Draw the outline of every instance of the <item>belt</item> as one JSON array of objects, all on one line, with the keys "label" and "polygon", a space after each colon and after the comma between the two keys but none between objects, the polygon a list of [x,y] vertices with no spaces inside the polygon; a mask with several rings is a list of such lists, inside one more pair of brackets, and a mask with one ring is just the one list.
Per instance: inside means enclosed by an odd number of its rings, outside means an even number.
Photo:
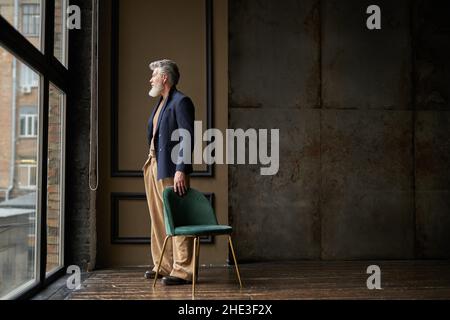
[{"label": "belt", "polygon": [[144,164],[143,169],[144,169],[146,165],[151,163],[151,160],[155,159],[156,161],[156,155],[153,150],[150,149],[149,152],[148,157]]}]

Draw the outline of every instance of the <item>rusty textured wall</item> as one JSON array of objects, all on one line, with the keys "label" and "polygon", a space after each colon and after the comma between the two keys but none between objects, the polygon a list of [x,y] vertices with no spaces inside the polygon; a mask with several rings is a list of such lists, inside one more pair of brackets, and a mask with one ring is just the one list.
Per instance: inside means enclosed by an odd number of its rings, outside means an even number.
[{"label": "rusty textured wall", "polygon": [[229,214],[234,227],[239,256],[245,260],[283,259],[288,257],[294,259],[306,258],[315,259],[320,257],[320,218],[319,214],[320,150],[320,50],[319,2],[314,0],[302,1],[230,1],[229,16],[230,21],[229,66],[230,87],[229,104],[229,128],[280,128],[280,152],[281,166],[277,176],[260,176],[258,166],[229,166]]},{"label": "rusty textured wall", "polygon": [[280,128],[280,170],[277,176],[260,176],[258,166],[229,166],[229,213],[235,232],[237,250],[242,260],[305,259],[401,259],[450,257],[450,125],[448,96],[450,92],[449,51],[450,21],[444,12],[450,12],[446,1],[376,1],[382,11],[382,30],[370,31],[365,27],[367,17],[366,8],[373,2],[358,0],[344,1],[330,0],[282,1],[232,0],[229,12],[229,128]]},{"label": "rusty textured wall", "polygon": [[416,213],[417,255],[421,258],[441,258],[450,256],[450,65],[449,61],[450,53],[450,2],[442,0],[428,1],[414,1],[413,19],[414,49],[415,62],[414,77],[414,97],[416,109],[415,118],[415,161]]},{"label": "rusty textured wall", "polygon": [[345,1],[322,1],[321,21],[322,29],[322,122],[321,141],[322,167],[321,201],[322,230],[322,258],[327,259],[380,258],[414,258],[414,247],[413,138],[413,114],[411,100],[411,62],[412,58],[409,14],[410,10],[407,1],[378,1],[382,14],[382,30],[373,31],[366,28],[366,9],[372,2],[359,0]]}]

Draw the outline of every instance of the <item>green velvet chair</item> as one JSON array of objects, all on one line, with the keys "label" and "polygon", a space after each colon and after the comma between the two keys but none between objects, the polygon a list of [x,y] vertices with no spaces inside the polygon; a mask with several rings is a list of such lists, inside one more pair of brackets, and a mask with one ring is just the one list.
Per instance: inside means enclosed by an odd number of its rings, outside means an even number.
[{"label": "green velvet chair", "polygon": [[208,236],[227,235],[233,258],[240,287],[242,289],[242,284],[234,250],[231,238],[232,227],[227,225],[219,225],[212,207],[210,203],[202,193],[192,188],[188,189],[187,193],[183,196],[179,196],[173,189],[173,187],[167,187],[163,192],[164,216],[165,220],[166,236],[163,246],[153,285],[155,287],[161,265],[162,258],[168,241],[171,237],[178,236],[194,237],[194,246],[192,290],[193,296],[195,292],[196,272],[198,268],[200,236]]}]

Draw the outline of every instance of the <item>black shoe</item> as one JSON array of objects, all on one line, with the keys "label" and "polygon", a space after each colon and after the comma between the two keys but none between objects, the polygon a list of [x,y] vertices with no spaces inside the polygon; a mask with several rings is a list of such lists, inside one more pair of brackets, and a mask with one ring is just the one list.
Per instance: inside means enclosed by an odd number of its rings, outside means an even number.
[{"label": "black shoe", "polygon": [[[148,279],[154,279],[154,278],[156,274],[156,272],[151,270],[147,270],[144,275],[145,278]],[[158,275],[158,279],[159,278],[163,277],[163,274],[162,276],[160,272]]]},{"label": "black shoe", "polygon": [[170,285],[181,285],[190,284],[193,282],[188,280],[187,280],[176,277],[170,276],[164,276],[162,279],[162,283],[165,285],[169,286]]}]

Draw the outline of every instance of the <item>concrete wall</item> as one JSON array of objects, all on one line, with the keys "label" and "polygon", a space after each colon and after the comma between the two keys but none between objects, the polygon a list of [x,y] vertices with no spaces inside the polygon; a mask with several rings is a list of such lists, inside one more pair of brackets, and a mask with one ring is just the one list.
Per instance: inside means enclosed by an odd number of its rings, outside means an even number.
[{"label": "concrete wall", "polygon": [[69,258],[68,264],[75,264],[86,270],[95,267],[96,249],[95,206],[95,192],[90,191],[89,184],[89,152],[90,130],[91,88],[90,72],[91,58],[91,2],[84,0],[71,1],[71,4],[79,5],[81,9],[82,30],[71,30],[69,36],[70,41],[69,66],[71,73],[71,96],[68,100],[67,115],[67,136],[68,146],[66,150],[67,163],[66,176],[67,181],[66,188],[67,199],[66,210],[68,216]]},{"label": "concrete wall", "polygon": [[373,2],[328,0],[282,1],[232,0],[229,12],[229,128],[280,128],[280,170],[277,176],[260,176],[256,166],[229,166],[229,214],[235,231],[236,246],[241,260],[305,259],[401,259],[450,257],[450,171],[449,80],[450,24],[447,16],[449,5],[442,1],[377,1],[382,11],[382,30],[370,31],[366,28],[366,8]]}]

